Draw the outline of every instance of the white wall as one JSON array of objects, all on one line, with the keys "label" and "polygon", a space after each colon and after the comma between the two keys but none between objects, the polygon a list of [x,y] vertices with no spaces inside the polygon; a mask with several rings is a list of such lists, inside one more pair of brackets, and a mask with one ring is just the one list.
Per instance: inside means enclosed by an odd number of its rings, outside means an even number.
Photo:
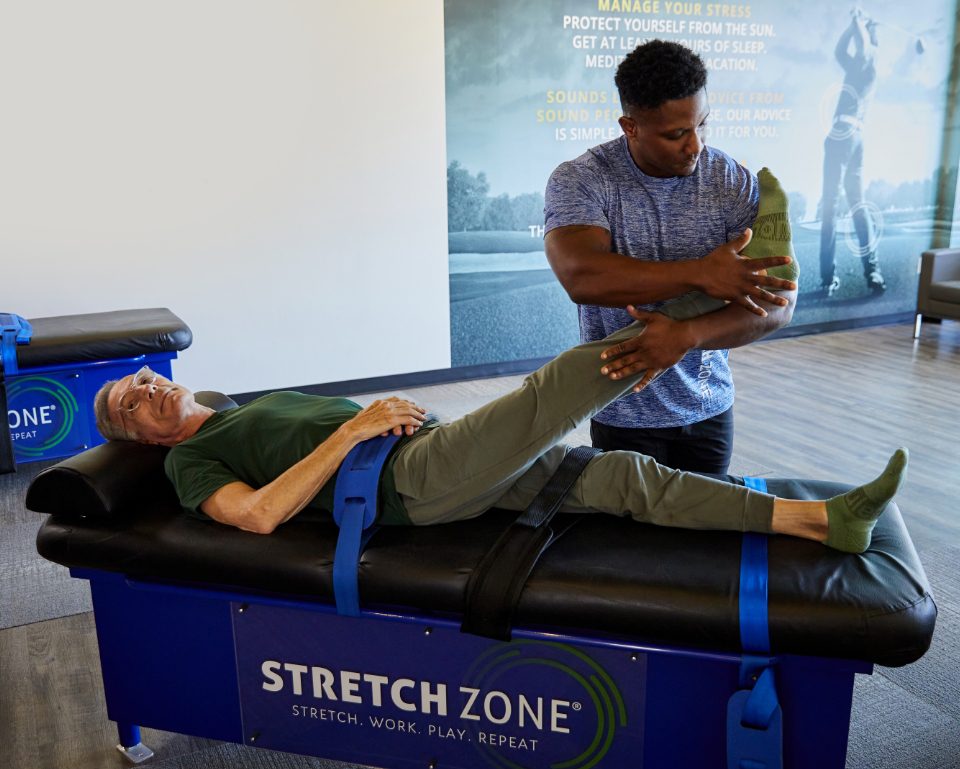
[{"label": "white wall", "polygon": [[121,0],[6,2],[0,26],[0,310],[32,317],[167,305],[191,326],[196,340],[174,366],[175,377],[193,387],[240,392],[449,367],[442,0],[363,0],[354,4],[317,0],[186,0],[155,2]]}]

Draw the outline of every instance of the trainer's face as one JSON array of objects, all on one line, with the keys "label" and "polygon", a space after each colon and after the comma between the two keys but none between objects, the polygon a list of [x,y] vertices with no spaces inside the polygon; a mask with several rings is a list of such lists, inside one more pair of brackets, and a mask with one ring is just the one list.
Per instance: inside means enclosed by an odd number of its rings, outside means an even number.
[{"label": "trainer's face", "polygon": [[690,175],[695,172],[704,145],[702,135],[709,112],[709,106],[705,88],[687,98],[668,101],[656,108],[650,109],[630,108],[628,114],[620,118],[619,123],[626,136],[631,155],[637,166],[649,176],[664,178]]},{"label": "trainer's face", "polygon": [[177,436],[182,425],[194,406],[194,399],[191,391],[144,367],[140,371],[119,380],[112,388],[108,400],[111,417],[136,432],[140,441],[150,443],[168,444],[171,439]]}]

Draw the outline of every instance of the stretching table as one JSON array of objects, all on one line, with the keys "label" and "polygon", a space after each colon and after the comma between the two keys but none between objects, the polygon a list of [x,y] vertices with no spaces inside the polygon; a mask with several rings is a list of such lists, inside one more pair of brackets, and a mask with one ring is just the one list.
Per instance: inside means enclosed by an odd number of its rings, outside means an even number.
[{"label": "stretching table", "polygon": [[103,442],[96,428],[92,407],[94,395],[104,382],[130,374],[147,364],[158,374],[171,377],[171,361],[192,343],[191,329],[167,308],[149,308],[35,318],[28,320],[12,314],[0,313],[0,409],[6,414],[8,431],[0,434],[0,472],[12,472],[17,464],[69,456]]},{"label": "stretching table", "polygon": [[[431,527],[380,527],[358,558],[359,616],[336,613],[333,569],[338,530],[332,520],[296,517],[267,537],[184,516],[162,470],[164,448],[111,442],[63,461],[39,474],[28,492],[27,507],[49,515],[38,532],[38,552],[91,583],[108,715],[119,724],[120,746],[133,761],[148,755],[137,728],[143,726],[380,767],[620,768],[730,767],[734,769],[843,768],[855,675],[871,673],[874,665],[901,666],[919,659],[930,645],[937,609],[897,505],[891,504],[878,522],[870,549],[862,555],[842,554],[816,543],[783,536],[770,536],[761,600],[745,613],[740,533],[659,528],[600,514],[584,517],[542,555],[512,611],[511,641],[461,633],[469,577],[517,514],[494,510],[473,520]],[[848,487],[823,481],[768,479],[769,491],[790,498],[824,498]],[[753,727],[745,700],[765,686],[776,691],[762,728]],[[745,648],[743,622],[765,614],[768,649]]]}]

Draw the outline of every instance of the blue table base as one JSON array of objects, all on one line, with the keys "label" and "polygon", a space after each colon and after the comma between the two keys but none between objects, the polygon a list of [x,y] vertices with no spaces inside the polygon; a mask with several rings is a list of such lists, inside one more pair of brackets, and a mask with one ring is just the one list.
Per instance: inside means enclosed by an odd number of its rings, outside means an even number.
[{"label": "blue table base", "polygon": [[[362,611],[358,617],[338,616],[333,605],[236,593],[215,588],[132,581],[115,573],[73,568],[72,575],[91,581],[108,714],[129,742],[142,726],[389,769],[423,767],[530,769],[542,767],[668,769],[727,765],[727,703],[740,687],[741,656],[729,653],[679,649],[645,644],[641,638],[627,642],[516,629],[509,644],[460,633],[457,623],[433,616]],[[782,655],[772,657],[782,715],[784,767],[844,768],[854,675],[873,672],[871,663]]]}]

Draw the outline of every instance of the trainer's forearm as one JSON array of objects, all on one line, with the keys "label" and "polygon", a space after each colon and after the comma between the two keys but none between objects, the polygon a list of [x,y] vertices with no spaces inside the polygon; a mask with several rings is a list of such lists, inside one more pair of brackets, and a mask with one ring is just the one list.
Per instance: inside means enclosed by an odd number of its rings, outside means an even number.
[{"label": "trainer's forearm", "polygon": [[579,260],[564,267],[554,265],[555,272],[572,300],[577,303],[613,307],[621,307],[631,304],[647,304],[677,297],[700,288],[698,277],[698,260],[688,260],[673,262],[657,262],[641,260],[615,253],[594,254],[590,259]]}]

